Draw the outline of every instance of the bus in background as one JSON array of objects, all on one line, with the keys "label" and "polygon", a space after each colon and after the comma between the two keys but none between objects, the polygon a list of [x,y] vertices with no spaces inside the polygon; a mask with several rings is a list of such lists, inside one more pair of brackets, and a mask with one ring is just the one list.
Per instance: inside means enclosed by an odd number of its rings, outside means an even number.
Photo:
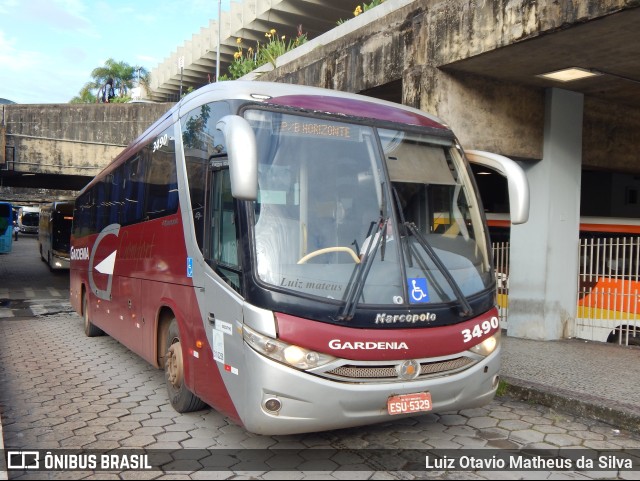
[{"label": "bus in background", "polygon": [[[353,94],[288,84],[230,81],[207,85],[185,97],[120,154],[80,192],[75,204],[71,247],[70,294],[72,306],[83,317],[86,336],[109,334],[156,366],[164,369],[170,403],[179,413],[200,409],[207,403],[253,433],[272,434],[311,432],[368,424],[428,412],[452,411],[484,405],[492,400],[498,387],[501,344],[495,297],[495,281],[485,217],[467,159],[452,131],[436,118],[413,108]],[[524,173],[505,157],[475,152],[474,162],[495,165],[513,178],[510,183],[519,194],[511,205],[514,222],[525,222],[528,215],[528,188]]]},{"label": "bus in background", "polygon": [[13,221],[14,217],[11,203],[0,201],[0,254],[11,252],[13,239]]},{"label": "bus in background", "polygon": [[39,251],[42,260],[46,262],[51,270],[64,269],[69,269],[70,241],[73,217],[73,209],[74,205],[73,201],[56,201],[49,204],[43,205],[40,210],[38,235],[39,239]]},{"label": "bus in background", "polygon": [[[634,218],[581,216],[579,228],[579,269],[577,282],[578,296],[577,312],[571,335],[581,339],[630,345],[640,345],[640,220]],[[488,224],[493,247],[498,295],[497,299],[503,327],[507,328],[510,223],[508,214],[487,214]]]},{"label": "bus in background", "polygon": [[21,233],[34,234],[38,234],[40,207],[26,206],[20,208],[18,214],[18,225]]}]

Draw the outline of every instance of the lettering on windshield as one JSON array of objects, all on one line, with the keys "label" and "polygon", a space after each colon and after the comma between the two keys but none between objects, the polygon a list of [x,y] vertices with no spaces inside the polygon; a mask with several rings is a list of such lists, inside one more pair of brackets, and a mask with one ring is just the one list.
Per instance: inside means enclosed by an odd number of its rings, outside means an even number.
[{"label": "lettering on windshield", "polygon": [[343,286],[335,283],[323,281],[305,281],[297,278],[295,279],[289,279],[285,277],[282,277],[280,284],[281,287],[293,288],[298,289],[308,289],[329,291],[333,291],[338,292],[343,290]]},{"label": "lettering on windshield", "polygon": [[278,124],[274,125],[274,130],[283,133],[285,133],[329,137],[352,138],[351,131],[351,127],[325,123],[294,121],[283,121]]}]

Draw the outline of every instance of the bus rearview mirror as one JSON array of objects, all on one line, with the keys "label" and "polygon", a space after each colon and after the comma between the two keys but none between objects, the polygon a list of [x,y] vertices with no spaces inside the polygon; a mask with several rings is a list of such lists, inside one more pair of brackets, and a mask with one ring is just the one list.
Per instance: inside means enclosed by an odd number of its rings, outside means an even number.
[{"label": "bus rearview mirror", "polygon": [[512,224],[522,224],[528,222],[530,201],[529,198],[529,187],[527,178],[523,169],[513,160],[500,155],[488,152],[473,150],[465,150],[465,154],[470,162],[495,170],[507,179],[510,209],[510,219]]},{"label": "bus rearview mirror", "polygon": [[257,200],[257,150],[255,134],[249,123],[242,117],[235,115],[228,115],[221,118],[215,127],[222,132],[225,138],[229,162],[231,187],[233,197],[242,200]]}]

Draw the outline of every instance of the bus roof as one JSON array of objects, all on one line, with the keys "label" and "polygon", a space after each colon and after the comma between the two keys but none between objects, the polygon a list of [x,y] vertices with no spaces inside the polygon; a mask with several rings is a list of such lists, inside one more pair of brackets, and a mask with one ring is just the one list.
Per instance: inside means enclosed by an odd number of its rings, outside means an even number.
[{"label": "bus roof", "polygon": [[447,125],[437,117],[417,109],[372,97],[340,91],[307,86],[272,82],[249,81],[238,80],[213,83],[199,89],[185,97],[176,107],[183,114],[193,109],[195,105],[217,100],[232,99],[243,99],[323,112],[333,114],[352,116],[443,129],[448,129]]}]

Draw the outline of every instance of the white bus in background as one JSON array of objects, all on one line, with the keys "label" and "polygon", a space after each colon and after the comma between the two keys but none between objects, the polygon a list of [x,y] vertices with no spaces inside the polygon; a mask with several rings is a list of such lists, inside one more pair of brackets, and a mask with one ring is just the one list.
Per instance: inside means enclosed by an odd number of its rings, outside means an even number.
[{"label": "white bus in background", "polygon": [[39,223],[40,207],[36,206],[34,207],[27,206],[19,208],[18,219],[18,225],[21,233],[34,234],[38,234]]},{"label": "white bus in background", "polygon": [[43,206],[40,213],[38,238],[39,236],[39,248],[41,259],[46,262],[51,270],[60,269],[69,269],[70,255],[70,240],[73,216],[74,201],[57,201]]}]

